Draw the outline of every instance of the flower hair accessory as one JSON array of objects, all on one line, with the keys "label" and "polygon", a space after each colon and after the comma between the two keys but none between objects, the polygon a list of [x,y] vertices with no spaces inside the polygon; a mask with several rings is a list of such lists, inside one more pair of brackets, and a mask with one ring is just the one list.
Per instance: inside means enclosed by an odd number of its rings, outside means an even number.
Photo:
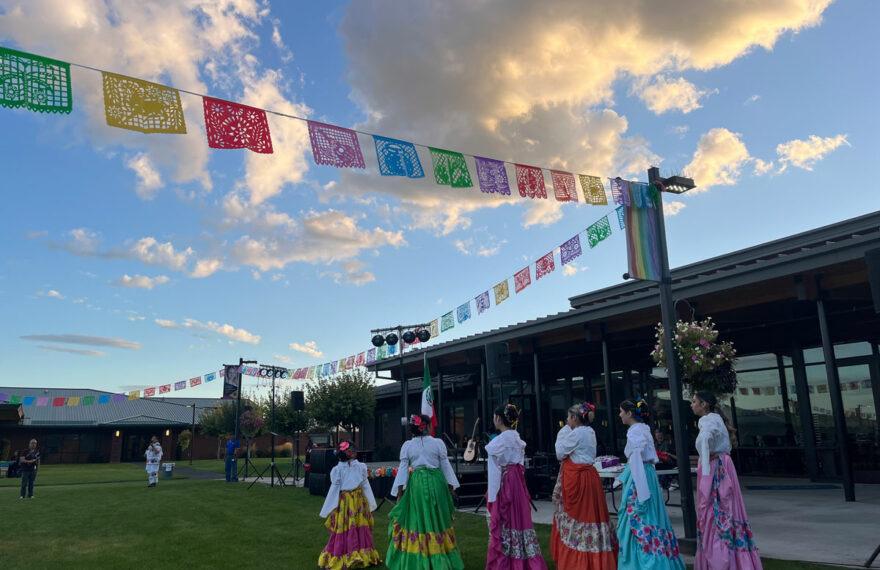
[{"label": "flower hair accessory", "polygon": [[409,423],[413,426],[417,426],[419,433],[426,433],[428,428],[427,425],[419,415],[411,415]]},{"label": "flower hair accessory", "polygon": [[347,441],[342,441],[338,446],[336,450],[334,450],[334,455],[341,456],[347,456],[351,444]]},{"label": "flower hair accessory", "polygon": [[635,406],[636,406],[635,413],[636,418],[640,420],[644,420],[648,418],[650,414],[647,403],[643,398],[639,397],[636,401]]},{"label": "flower hair accessory", "polygon": [[595,406],[587,402],[583,402],[580,406],[579,413],[582,418],[587,418],[589,414],[595,412]]},{"label": "flower hair accessory", "polygon": [[519,412],[517,407],[513,404],[510,403],[505,405],[504,412],[504,416],[512,428],[516,428],[519,420]]}]

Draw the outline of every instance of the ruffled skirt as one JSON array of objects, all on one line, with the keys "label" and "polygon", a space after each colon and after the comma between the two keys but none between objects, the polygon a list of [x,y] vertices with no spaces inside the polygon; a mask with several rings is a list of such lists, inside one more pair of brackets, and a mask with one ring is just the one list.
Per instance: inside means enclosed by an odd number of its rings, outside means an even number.
[{"label": "ruffled skirt", "polygon": [[379,564],[381,560],[374,544],[372,533],[374,522],[369,506],[362,490],[358,489],[340,492],[338,506],[324,522],[330,533],[330,540],[319,556],[318,567],[331,570],[343,570],[353,568],[364,568]]},{"label": "ruffled skirt", "polygon": [[518,463],[504,468],[499,492],[495,502],[488,503],[489,516],[490,539],[486,566],[486,570],[546,570],[547,566],[541,554],[539,542],[531,518],[529,495],[525,482],[524,467]]}]

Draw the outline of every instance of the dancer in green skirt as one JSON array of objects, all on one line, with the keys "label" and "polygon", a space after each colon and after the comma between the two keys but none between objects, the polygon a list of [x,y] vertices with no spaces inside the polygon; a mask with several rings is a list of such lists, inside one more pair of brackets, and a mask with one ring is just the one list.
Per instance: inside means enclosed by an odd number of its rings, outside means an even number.
[{"label": "dancer in green skirt", "polygon": [[431,420],[423,415],[412,415],[409,422],[413,438],[402,446],[400,454],[400,465],[390,494],[400,497],[389,515],[389,547],[385,562],[388,568],[395,570],[463,569],[464,565],[457,548],[452,522],[454,515],[454,506],[451,491],[460,486],[448,458],[445,444],[440,440],[428,435]]}]

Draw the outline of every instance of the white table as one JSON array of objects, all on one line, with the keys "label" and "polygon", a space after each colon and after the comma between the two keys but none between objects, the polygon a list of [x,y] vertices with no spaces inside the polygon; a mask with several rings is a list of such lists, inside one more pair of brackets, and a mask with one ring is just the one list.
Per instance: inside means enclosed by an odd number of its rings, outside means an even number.
[{"label": "white table", "polygon": [[[616,509],[615,491],[619,485],[618,480],[625,467],[625,463],[620,465],[597,469],[599,476],[603,483],[606,493],[610,492],[612,500],[612,507]],[[677,468],[667,469],[656,470],[657,476],[669,475],[673,475],[677,476],[679,472]],[[668,486],[664,488],[666,495],[665,503],[668,504],[670,499],[670,490]],[[696,474],[697,470],[693,466],[690,470],[692,475]]]}]

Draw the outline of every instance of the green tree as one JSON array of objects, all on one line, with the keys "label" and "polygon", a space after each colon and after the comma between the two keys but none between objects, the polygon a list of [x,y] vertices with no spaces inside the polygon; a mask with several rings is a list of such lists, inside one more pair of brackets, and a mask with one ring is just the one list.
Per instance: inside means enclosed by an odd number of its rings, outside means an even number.
[{"label": "green tree", "polygon": [[221,457],[222,444],[227,435],[235,433],[236,415],[236,403],[233,399],[225,402],[221,405],[203,413],[200,419],[200,429],[204,434],[218,438],[217,457]]},{"label": "green tree", "polygon": [[317,423],[337,428],[337,440],[339,426],[354,434],[354,428],[373,420],[376,406],[372,374],[361,370],[355,370],[346,372],[332,379],[322,379],[317,384],[308,386],[306,401],[306,408]]}]

